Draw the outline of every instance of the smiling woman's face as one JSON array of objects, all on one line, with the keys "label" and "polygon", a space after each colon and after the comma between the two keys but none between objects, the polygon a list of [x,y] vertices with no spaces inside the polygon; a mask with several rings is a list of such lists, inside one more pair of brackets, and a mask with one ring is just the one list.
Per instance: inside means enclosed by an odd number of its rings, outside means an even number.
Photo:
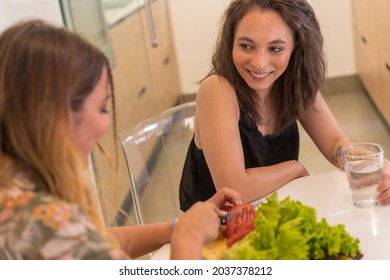
[{"label": "smiling woman's face", "polygon": [[280,15],[274,11],[270,10],[261,10],[256,8],[249,11],[238,24],[233,43],[233,60],[236,68],[249,87],[250,87],[260,94],[268,94],[274,83],[283,73],[287,68],[294,46],[293,34],[292,31]]},{"label": "smiling woman's face", "polygon": [[107,131],[109,124],[109,118],[107,108],[108,100],[110,96],[109,93],[109,86],[107,69],[104,69],[100,79],[93,90],[84,101],[83,107],[80,112],[72,112],[71,116],[72,120],[71,136],[73,142],[79,150],[86,163],[88,162],[88,157],[94,147],[101,136]]}]

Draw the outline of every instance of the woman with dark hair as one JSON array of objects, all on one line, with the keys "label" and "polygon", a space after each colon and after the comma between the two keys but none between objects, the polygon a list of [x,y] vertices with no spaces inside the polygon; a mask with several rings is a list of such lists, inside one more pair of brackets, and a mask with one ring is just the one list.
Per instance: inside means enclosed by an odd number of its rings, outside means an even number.
[{"label": "woman with dark hair", "polygon": [[[299,121],[323,154],[332,164],[339,168],[344,168],[339,151],[351,142],[342,131],[321,95],[321,90],[326,74],[326,65],[323,50],[323,39],[318,21],[312,7],[304,0],[233,0],[224,15],[223,23],[212,59],[212,69],[201,82],[196,99],[195,124],[195,132],[187,154],[180,185],[180,202],[182,211],[188,209],[194,202],[206,200],[220,188],[229,187],[239,191],[244,203],[267,195],[293,179],[308,175],[306,168],[298,161],[299,149],[299,136],[297,121]],[[390,202],[390,174],[387,166],[383,181],[378,188],[378,200],[381,204]]]},{"label": "woman with dark hair", "polygon": [[176,226],[169,221],[150,225],[106,228],[99,212],[99,208],[85,177],[89,155],[100,137],[107,131],[109,120],[107,108],[111,99],[113,114],[114,135],[116,139],[114,94],[109,63],[101,51],[78,35],[60,27],[56,27],[39,20],[33,20],[17,24],[4,31],[0,36],[0,221],[0,259],[116,259],[141,256],[157,249],[166,243],[171,242],[171,257],[177,259],[201,259],[202,244],[217,237],[220,224],[219,217],[227,213],[220,209],[228,202],[235,205],[240,203],[239,193],[226,188],[204,203],[198,203],[182,216]]}]

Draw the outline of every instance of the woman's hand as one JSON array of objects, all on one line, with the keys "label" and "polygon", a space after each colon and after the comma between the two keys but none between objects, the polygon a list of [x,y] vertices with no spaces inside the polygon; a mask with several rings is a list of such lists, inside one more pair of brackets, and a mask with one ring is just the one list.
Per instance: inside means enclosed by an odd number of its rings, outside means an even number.
[{"label": "woman's hand", "polygon": [[197,202],[187,211],[181,217],[174,230],[174,233],[178,231],[184,232],[188,236],[190,235],[196,238],[199,242],[204,243],[213,240],[217,237],[219,231],[220,221],[220,216],[226,215],[226,212],[219,209],[213,203],[207,202]]},{"label": "woman's hand", "polygon": [[386,159],[384,159],[383,174],[382,181],[379,185],[377,189],[380,194],[379,194],[377,198],[379,203],[382,204],[389,204],[390,202],[390,161]]},{"label": "woman's hand", "polygon": [[214,240],[218,235],[220,223],[220,216],[225,215],[225,211],[221,210],[212,202],[207,201],[205,202],[197,202],[181,216],[173,231],[171,238],[171,259],[202,259],[202,248],[204,243]]},{"label": "woman's hand", "polygon": [[[219,209],[226,210],[232,206],[242,204],[241,198],[240,194],[236,191],[229,188],[222,188],[207,201],[210,202],[216,205]],[[226,205],[229,204],[231,205]]]},{"label": "woman's hand", "polygon": [[240,194],[232,189],[223,188],[207,201],[195,203],[192,207],[181,216],[179,221],[173,231],[171,239],[171,259],[202,259],[202,248],[204,244],[217,238],[220,226],[220,217],[226,215],[227,212],[223,209],[229,206],[241,204]]}]

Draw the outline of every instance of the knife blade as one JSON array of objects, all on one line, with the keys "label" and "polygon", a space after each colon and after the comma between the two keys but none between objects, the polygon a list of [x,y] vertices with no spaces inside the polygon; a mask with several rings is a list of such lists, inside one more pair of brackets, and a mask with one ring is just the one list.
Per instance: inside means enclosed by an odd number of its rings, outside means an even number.
[{"label": "knife blade", "polygon": [[[230,211],[224,216],[220,217],[220,224],[222,225],[226,225],[228,221],[230,221],[234,215],[235,215],[237,210],[232,210],[234,211]],[[262,198],[253,201],[249,203],[243,203],[245,204],[249,204],[256,208],[259,206],[263,199]],[[239,206],[238,204],[237,206]]]}]

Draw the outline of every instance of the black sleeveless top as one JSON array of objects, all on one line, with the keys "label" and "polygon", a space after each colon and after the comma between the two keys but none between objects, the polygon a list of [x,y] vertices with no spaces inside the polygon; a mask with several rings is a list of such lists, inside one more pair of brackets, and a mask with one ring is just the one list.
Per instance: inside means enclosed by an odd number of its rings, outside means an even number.
[{"label": "black sleeveless top", "polygon": [[[256,125],[247,121],[242,113],[240,113],[239,128],[241,141],[243,148],[246,169],[255,167],[268,166],[291,160],[298,160],[299,150],[299,132],[296,122],[282,131],[279,136],[263,136],[258,130]],[[182,211],[187,211],[196,201],[204,201],[208,199],[216,193],[215,187],[208,167],[202,150],[198,149],[195,144],[193,137],[190,143],[186,157],[181,178],[179,191],[180,207]]]}]

